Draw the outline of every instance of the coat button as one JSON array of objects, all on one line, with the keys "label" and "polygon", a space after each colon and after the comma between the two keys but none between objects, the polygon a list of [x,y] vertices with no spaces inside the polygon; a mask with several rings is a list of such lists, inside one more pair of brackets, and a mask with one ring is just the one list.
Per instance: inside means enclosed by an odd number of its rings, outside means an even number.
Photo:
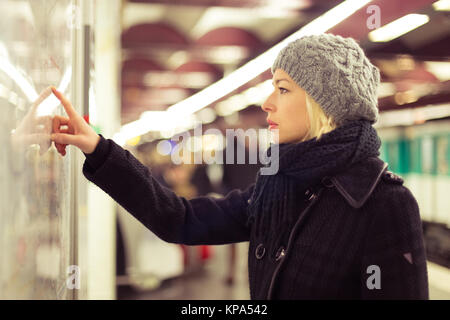
[{"label": "coat button", "polygon": [[321,181],[323,185],[329,188],[333,187],[333,185],[334,185],[329,176],[325,176]]},{"label": "coat button", "polygon": [[255,251],[255,255],[257,259],[262,259],[265,253],[265,248],[262,243],[258,245]]},{"label": "coat button", "polygon": [[308,188],[305,193],[305,196],[307,200],[308,201],[312,200],[316,195],[310,190]]},{"label": "coat button", "polygon": [[275,257],[276,261],[278,261],[284,257],[285,255],[285,249],[282,245],[278,250]]},{"label": "coat button", "polygon": [[251,203],[251,199],[249,199],[247,201],[249,205]]}]

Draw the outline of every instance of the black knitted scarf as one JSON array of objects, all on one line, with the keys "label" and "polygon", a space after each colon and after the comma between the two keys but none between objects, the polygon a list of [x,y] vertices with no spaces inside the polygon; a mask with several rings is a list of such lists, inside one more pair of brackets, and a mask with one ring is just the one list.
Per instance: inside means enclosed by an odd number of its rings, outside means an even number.
[{"label": "black knitted scarf", "polygon": [[379,150],[381,143],[376,131],[367,120],[356,120],[341,126],[325,134],[318,140],[314,138],[300,143],[284,143],[276,145],[272,144],[267,151],[266,155],[270,160],[271,151],[275,146],[279,146],[279,157],[270,161],[279,161],[279,169],[277,174],[271,175],[262,175],[258,172],[255,189],[251,198],[251,203],[248,209],[249,223],[256,223],[254,231],[259,235],[264,234],[264,237],[278,237],[283,235],[271,234],[270,230],[284,230],[278,226],[291,226],[298,216],[299,212],[299,199],[303,199],[305,189],[319,185],[323,177],[332,176],[360,161],[370,156],[379,156]]}]

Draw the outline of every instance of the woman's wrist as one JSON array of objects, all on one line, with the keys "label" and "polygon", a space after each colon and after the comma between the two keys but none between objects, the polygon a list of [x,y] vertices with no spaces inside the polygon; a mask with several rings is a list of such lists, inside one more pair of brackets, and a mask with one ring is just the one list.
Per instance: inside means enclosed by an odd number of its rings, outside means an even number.
[{"label": "woman's wrist", "polygon": [[108,141],[102,136],[98,135],[99,140],[95,148],[92,153],[83,153],[86,157],[87,162],[96,170],[97,169],[105,162],[109,152],[110,145]]},{"label": "woman's wrist", "polygon": [[101,138],[97,133],[92,140],[92,144],[84,151],[83,152],[83,153],[88,154],[93,154],[96,149],[101,139]]}]

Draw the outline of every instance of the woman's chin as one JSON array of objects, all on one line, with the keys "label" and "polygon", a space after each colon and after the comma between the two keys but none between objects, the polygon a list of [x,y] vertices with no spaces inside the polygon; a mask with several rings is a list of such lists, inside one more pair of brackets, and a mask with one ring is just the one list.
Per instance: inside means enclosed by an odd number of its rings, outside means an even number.
[{"label": "woman's chin", "polygon": [[279,142],[283,139],[280,139],[279,129],[270,129],[270,130],[271,143],[278,144],[283,142]]}]

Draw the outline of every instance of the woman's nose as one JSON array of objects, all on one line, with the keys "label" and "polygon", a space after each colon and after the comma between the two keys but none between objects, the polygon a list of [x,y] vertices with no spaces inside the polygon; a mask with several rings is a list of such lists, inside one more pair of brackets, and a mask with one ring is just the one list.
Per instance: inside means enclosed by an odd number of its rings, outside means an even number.
[{"label": "woman's nose", "polygon": [[271,101],[272,93],[265,101],[261,106],[262,110],[266,112],[270,112],[269,111],[273,112],[275,108],[275,107]]}]

